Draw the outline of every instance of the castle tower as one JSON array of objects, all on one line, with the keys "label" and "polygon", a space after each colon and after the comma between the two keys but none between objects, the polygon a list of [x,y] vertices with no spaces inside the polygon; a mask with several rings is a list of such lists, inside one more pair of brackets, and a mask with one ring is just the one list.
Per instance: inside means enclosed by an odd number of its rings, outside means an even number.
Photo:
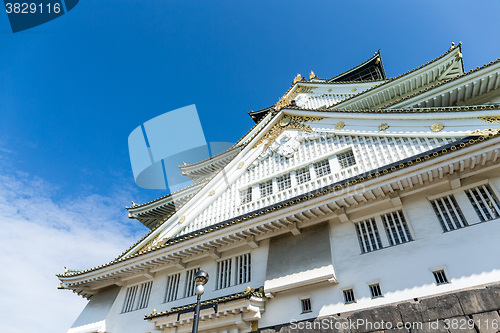
[{"label": "castle tower", "polygon": [[[433,60],[394,78],[386,77],[379,52],[362,64],[333,78],[321,79],[312,71],[308,80],[298,75],[287,92],[273,106],[248,113],[256,123],[230,150],[206,160],[180,167],[194,185],[144,204],[127,207],[130,216],[149,228],[150,232],[111,262],[89,269],[59,274],[60,286],[90,300],[69,332],[178,332],[191,332],[195,299],[193,275],[200,268],[210,274],[201,309],[199,332],[221,332],[340,331],[372,332],[395,328],[401,323],[402,331],[414,331],[407,324],[437,325],[437,331],[448,332],[445,324],[455,320],[474,321],[472,331],[487,332],[486,321],[500,320],[500,262],[495,256],[499,252],[500,216],[500,59],[466,73],[463,69],[461,45],[453,45],[447,52]],[[351,321],[365,326],[344,326]]]}]

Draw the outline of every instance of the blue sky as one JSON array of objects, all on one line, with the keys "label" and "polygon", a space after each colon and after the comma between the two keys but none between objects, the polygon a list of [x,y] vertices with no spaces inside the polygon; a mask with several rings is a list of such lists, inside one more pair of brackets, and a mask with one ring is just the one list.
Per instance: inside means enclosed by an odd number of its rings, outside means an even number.
[{"label": "blue sky", "polygon": [[[76,317],[85,302],[75,295],[54,289],[57,280],[53,275],[67,265],[77,268],[87,268],[113,259],[146,231],[139,223],[127,219],[124,207],[132,201],[142,203],[166,194],[158,190],[143,190],[135,186],[128,154],[127,139],[132,130],[146,121],[168,111],[195,103],[208,141],[235,142],[254,124],[247,112],[272,105],[286,92],[297,73],[307,77],[311,69],[321,78],[332,77],[363,62],[380,48],[387,76],[396,76],[443,54],[452,43],[462,41],[465,69],[469,70],[500,57],[498,18],[500,3],[496,1],[273,1],[178,1],[82,0],[71,12],[51,22],[23,32],[12,34],[6,14],[0,16],[0,196],[1,252],[22,246],[23,250],[0,257],[1,264],[20,270],[40,266],[32,275],[39,287],[17,297],[27,299],[37,292],[46,299],[55,300],[38,315],[46,317],[47,326],[14,325],[16,307],[0,310],[0,331],[19,332],[54,332],[49,321],[57,320],[60,330],[65,331]],[[34,262],[32,251],[46,251],[45,261]],[[0,285],[20,283],[0,274]]]}]

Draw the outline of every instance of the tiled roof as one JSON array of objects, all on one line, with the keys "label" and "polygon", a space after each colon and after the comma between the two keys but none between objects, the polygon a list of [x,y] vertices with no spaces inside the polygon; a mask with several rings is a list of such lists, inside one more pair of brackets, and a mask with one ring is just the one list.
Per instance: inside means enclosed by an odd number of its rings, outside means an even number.
[{"label": "tiled roof", "polygon": [[179,166],[180,168],[189,167],[201,164],[207,161],[215,159],[235,149],[238,148],[233,145],[228,149],[220,153],[208,158],[194,163],[188,164],[183,165]]},{"label": "tiled roof", "polygon": [[353,110],[337,109],[317,109],[305,108],[288,106],[286,109],[293,110],[306,111],[310,111],[328,113],[364,113],[420,113],[443,112],[462,112],[484,110],[489,110],[500,109],[500,103],[494,103],[487,105],[479,105],[459,106],[437,107],[415,108],[381,109],[357,109]]},{"label": "tiled roof", "polygon": [[[367,64],[372,61],[378,57],[380,57],[380,62],[383,72],[384,77],[386,76],[384,68],[382,63],[382,59],[381,54],[379,49],[373,56],[364,62],[332,78],[326,80],[330,81],[331,83],[336,79],[341,77]],[[371,80],[363,80],[363,82],[374,82]],[[353,81],[345,81],[345,83],[352,83]],[[339,82],[333,82],[335,83],[344,83],[343,81],[339,81]],[[361,82],[359,81],[354,81],[356,82]]]},{"label": "tiled roof", "polygon": [[500,58],[499,58],[495,60],[497,61],[489,61],[491,62],[480,67],[478,66],[477,68],[473,70],[469,70],[469,72],[465,72],[461,75],[448,79],[438,82],[426,88],[407,96],[392,102],[383,106],[383,108],[386,108],[401,102],[417,96],[421,94],[429,91],[433,89],[441,86],[450,82],[457,80],[466,76],[477,72],[498,63],[500,63]]},{"label": "tiled roof", "polygon": [[429,62],[397,76],[397,77],[388,78],[387,80],[380,84],[373,86],[373,87],[359,93],[355,94],[350,97],[345,99],[339,103],[333,106],[337,107],[351,100],[374,90],[380,87],[413,73],[426,67],[430,65],[436,61],[441,59],[453,51],[458,48],[461,49],[461,43],[457,44],[459,45],[454,45],[447,51]]},{"label": "tiled roof", "polygon": [[[215,306],[215,304],[225,303],[226,302],[244,298],[248,299],[253,296],[258,297],[264,297],[263,292],[263,286],[257,289],[248,287],[242,292],[241,292],[225,296],[219,297],[204,301],[200,302],[200,309],[209,308]],[[145,320],[176,313],[181,313],[192,312],[197,303],[193,303],[191,304],[179,307],[171,308],[171,310],[156,313],[155,310],[149,315],[145,315]]]},{"label": "tiled roof", "polygon": [[202,180],[202,181],[192,184],[181,189],[170,193],[158,198],[147,202],[142,204],[136,204],[132,206],[128,206],[124,207],[128,210],[129,209],[133,209],[142,207],[147,205],[161,200],[172,196],[186,190],[194,187],[203,183],[207,181],[206,179]]}]

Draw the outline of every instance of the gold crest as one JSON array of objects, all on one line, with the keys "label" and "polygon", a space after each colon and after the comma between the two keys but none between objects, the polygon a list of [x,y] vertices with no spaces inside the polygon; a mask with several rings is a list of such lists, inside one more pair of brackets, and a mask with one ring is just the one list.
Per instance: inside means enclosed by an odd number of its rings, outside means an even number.
[{"label": "gold crest", "polygon": [[431,125],[431,129],[433,132],[437,132],[441,131],[444,127],[445,126],[441,123],[437,122]]},{"label": "gold crest", "polygon": [[384,123],[382,124],[378,127],[380,131],[384,131],[388,129],[390,127],[386,124],[388,123]]},{"label": "gold crest", "polygon": [[336,129],[342,129],[345,125],[346,124],[342,121],[338,122],[335,126]]}]

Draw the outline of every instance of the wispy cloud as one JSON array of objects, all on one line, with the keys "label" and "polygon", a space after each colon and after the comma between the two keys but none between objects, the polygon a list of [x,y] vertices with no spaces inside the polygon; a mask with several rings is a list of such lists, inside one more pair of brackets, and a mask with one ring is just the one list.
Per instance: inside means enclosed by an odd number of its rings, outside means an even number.
[{"label": "wispy cloud", "polygon": [[41,333],[65,332],[71,325],[85,305],[87,301],[69,291],[56,289],[57,279],[55,274],[63,271],[64,266],[80,269],[93,267],[109,261],[122,252],[146,232],[145,228],[138,227],[138,221],[129,221],[123,207],[128,202],[132,194],[129,189],[118,188],[108,196],[93,194],[69,197],[56,200],[57,190],[51,184],[25,173],[5,173],[0,170],[0,331],[12,333],[36,332]]}]

